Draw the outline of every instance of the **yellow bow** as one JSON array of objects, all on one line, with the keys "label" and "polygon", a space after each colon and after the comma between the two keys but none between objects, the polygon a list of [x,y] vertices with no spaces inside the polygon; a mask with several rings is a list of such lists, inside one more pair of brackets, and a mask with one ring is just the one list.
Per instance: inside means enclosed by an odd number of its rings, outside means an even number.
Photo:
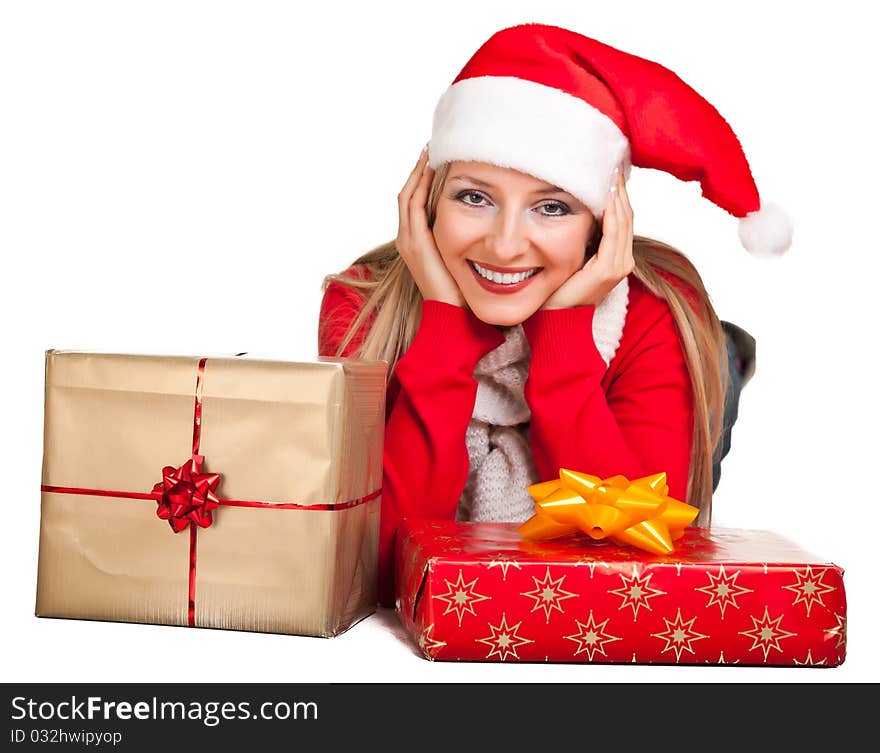
[{"label": "yellow bow", "polygon": [[553,538],[581,531],[596,540],[608,537],[619,543],[628,544],[656,554],[667,554],[673,551],[673,541],[680,537],[699,512],[698,508],[668,496],[665,471],[631,481],[620,474],[606,479],[560,467],[560,478],[528,486],[528,491],[535,501],[535,514],[518,528],[518,532],[525,538],[536,540]]}]

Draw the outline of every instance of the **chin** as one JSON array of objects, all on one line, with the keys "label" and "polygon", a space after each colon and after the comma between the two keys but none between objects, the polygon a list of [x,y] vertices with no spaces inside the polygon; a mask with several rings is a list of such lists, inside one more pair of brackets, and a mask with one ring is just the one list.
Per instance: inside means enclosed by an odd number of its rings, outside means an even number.
[{"label": "chin", "polygon": [[534,310],[530,308],[517,307],[512,310],[507,309],[507,307],[491,306],[475,306],[471,305],[472,312],[482,321],[488,324],[500,327],[508,327],[520,324],[530,317]]}]

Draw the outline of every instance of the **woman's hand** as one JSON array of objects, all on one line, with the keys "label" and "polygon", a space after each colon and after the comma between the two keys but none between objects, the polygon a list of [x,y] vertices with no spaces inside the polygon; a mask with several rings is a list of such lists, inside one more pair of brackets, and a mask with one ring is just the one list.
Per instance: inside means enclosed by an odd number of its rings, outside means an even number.
[{"label": "woman's hand", "polygon": [[428,226],[426,205],[428,193],[435,171],[427,166],[428,152],[427,146],[423,151],[412,173],[398,196],[399,214],[399,227],[396,243],[397,252],[402,256],[424,299],[441,301],[460,307],[467,307],[463,295],[443,262],[431,230]]},{"label": "woman's hand", "polygon": [[619,166],[615,172],[615,178],[603,216],[603,236],[597,252],[587,260],[583,267],[566,280],[548,299],[540,309],[555,309],[598,304],[606,294],[634,269],[633,246],[633,212],[628,199],[622,171]]}]

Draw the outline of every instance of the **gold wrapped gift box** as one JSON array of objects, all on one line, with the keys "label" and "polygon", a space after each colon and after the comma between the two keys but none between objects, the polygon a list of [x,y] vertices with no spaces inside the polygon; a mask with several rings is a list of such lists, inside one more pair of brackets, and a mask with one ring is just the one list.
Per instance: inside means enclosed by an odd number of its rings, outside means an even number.
[{"label": "gold wrapped gift box", "polygon": [[[386,362],[323,357],[308,363],[227,356],[198,357],[115,354],[49,350],[46,354],[46,374],[40,544],[36,614],[41,616],[219,628],[330,637],[339,634],[376,609],[377,555],[384,427]],[[220,474],[214,493],[219,504],[207,514],[207,528],[183,517],[179,533],[156,513],[164,503],[196,488],[172,485],[167,472],[186,467],[196,457],[203,458],[202,474]],[[173,496],[162,498],[163,480]]]}]

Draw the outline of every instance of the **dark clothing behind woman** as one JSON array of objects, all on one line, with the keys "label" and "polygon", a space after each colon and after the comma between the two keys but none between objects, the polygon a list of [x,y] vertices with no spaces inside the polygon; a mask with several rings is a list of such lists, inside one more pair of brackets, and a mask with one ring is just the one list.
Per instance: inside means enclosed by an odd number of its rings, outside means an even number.
[{"label": "dark clothing behind woman", "polygon": [[713,464],[713,491],[718,487],[721,473],[721,462],[730,450],[731,444],[732,427],[738,416],[738,408],[742,389],[754,373],[755,367],[756,346],[755,339],[743,329],[729,322],[721,321],[727,343],[728,364],[730,379],[725,399],[720,454]]}]

